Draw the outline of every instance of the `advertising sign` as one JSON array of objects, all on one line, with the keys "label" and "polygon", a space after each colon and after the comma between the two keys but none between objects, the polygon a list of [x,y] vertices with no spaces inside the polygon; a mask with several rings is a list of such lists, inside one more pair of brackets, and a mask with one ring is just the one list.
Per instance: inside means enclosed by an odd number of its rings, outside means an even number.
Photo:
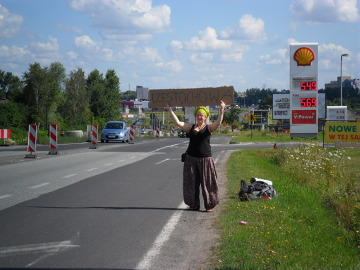
[{"label": "advertising sign", "polygon": [[292,123],[295,124],[316,124],[317,120],[316,114],[316,110],[293,110],[292,113]]},{"label": "advertising sign", "polygon": [[272,105],[273,111],[273,119],[279,120],[283,120],[290,119],[290,95],[288,94],[280,94],[274,93],[273,96],[273,107]]},{"label": "advertising sign", "polygon": [[180,106],[184,107],[201,106],[219,105],[221,99],[226,105],[230,105],[234,103],[234,86],[222,86],[224,87],[210,88],[200,88],[178,89],[163,89],[149,90],[149,108],[163,108],[168,104],[171,106]]},{"label": "advertising sign", "polygon": [[316,136],[318,131],[318,109],[319,105],[318,92],[318,59],[317,55],[318,51],[318,43],[294,43],[290,45],[290,126],[290,131],[291,137],[309,137]]},{"label": "advertising sign", "polygon": [[327,119],[329,120],[333,120],[337,121],[342,120],[347,120],[347,106],[327,106]]},{"label": "advertising sign", "polygon": [[327,122],[325,125],[325,142],[328,143],[335,143],[335,141],[348,142],[354,142],[352,143],[360,142],[360,122]]}]

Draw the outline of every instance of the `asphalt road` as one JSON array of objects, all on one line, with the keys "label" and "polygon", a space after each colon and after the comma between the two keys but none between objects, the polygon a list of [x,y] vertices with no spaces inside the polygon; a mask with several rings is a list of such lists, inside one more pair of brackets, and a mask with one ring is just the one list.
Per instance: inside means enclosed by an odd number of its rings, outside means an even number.
[{"label": "asphalt road", "polygon": [[[0,148],[0,269],[23,269],[28,268],[55,269],[186,269],[201,269],[206,258],[208,247],[203,245],[212,245],[216,233],[212,227],[213,213],[188,211],[182,200],[182,165],[180,157],[187,147],[187,139],[169,138],[165,139],[137,139],[133,145],[119,143],[99,144],[97,149],[89,149],[89,144],[80,144],[68,146],[59,146],[59,156],[47,155],[48,149],[38,146],[37,159],[24,159],[26,148]],[[237,145],[229,144],[230,138],[213,136],[212,141],[213,153],[221,180],[226,159],[231,151],[246,148],[271,148],[273,144],[247,144]]]}]

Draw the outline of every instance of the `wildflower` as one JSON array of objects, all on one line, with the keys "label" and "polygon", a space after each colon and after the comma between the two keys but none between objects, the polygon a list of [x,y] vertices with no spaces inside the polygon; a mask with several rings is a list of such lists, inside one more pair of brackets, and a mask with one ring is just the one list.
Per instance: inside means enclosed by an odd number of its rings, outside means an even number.
[{"label": "wildflower", "polygon": [[351,157],[346,157],[350,160],[351,160]]}]

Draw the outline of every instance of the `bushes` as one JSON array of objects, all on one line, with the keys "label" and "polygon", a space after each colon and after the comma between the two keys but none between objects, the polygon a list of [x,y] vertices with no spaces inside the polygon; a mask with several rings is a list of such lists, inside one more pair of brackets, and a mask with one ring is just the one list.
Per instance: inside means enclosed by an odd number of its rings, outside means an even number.
[{"label": "bushes", "polygon": [[359,150],[354,149],[352,150],[336,149],[330,148],[325,149],[313,144],[311,145],[301,145],[297,148],[291,148],[281,149],[274,155],[273,160],[287,173],[293,177],[302,184],[311,188],[318,190],[324,203],[329,207],[335,210],[336,215],[339,222],[349,233],[351,238],[355,237],[356,241],[360,244],[360,184],[358,180],[360,177],[360,173],[358,167],[358,160],[352,160],[358,158]]}]

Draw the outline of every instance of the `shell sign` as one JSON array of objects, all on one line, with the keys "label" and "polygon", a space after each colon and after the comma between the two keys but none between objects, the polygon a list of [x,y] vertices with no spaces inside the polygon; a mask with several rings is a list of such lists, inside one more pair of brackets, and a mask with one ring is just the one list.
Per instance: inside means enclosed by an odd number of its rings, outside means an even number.
[{"label": "shell sign", "polygon": [[298,66],[310,66],[312,61],[315,59],[315,55],[313,51],[310,48],[306,47],[302,47],[298,49],[297,49],[294,54],[294,59],[297,63]]}]

